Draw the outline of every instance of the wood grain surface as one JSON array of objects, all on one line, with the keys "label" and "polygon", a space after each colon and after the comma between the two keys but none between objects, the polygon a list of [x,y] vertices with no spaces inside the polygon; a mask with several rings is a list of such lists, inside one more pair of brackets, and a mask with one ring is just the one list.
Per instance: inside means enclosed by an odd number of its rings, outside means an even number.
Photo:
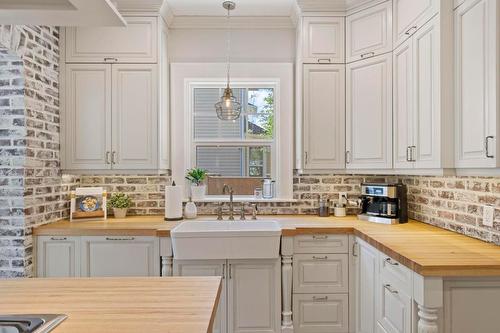
[{"label": "wood grain surface", "polygon": [[27,314],[62,313],[68,315],[67,319],[52,332],[57,333],[134,333],[141,332],[164,333],[206,333],[211,331],[220,293],[221,277],[171,277],[167,278],[105,278],[37,279],[24,279],[0,280],[0,314]]}]

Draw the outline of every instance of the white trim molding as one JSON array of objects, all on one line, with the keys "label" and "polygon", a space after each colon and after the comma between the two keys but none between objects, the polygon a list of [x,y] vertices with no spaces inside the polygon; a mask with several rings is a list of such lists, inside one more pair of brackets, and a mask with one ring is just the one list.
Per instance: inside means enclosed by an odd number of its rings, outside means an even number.
[{"label": "white trim molding", "polygon": [[[232,85],[259,84],[273,85],[279,96],[275,101],[277,111],[276,115],[275,162],[274,166],[277,184],[277,197],[286,200],[293,198],[293,133],[293,63],[234,63],[231,68]],[[209,82],[223,84],[225,80],[226,63],[171,63],[171,138],[172,142],[171,149],[172,180],[179,184],[185,184],[184,176],[186,169],[191,168],[191,130],[190,89],[195,85]],[[186,191],[189,186],[185,186]]]}]

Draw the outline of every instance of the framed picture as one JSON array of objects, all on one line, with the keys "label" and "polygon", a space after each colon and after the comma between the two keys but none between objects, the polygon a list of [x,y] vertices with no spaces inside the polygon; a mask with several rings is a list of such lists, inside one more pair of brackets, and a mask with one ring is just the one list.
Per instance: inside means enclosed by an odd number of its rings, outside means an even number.
[{"label": "framed picture", "polygon": [[107,195],[106,191],[101,187],[87,187],[85,188],[76,188],[75,191],[71,191],[70,217],[70,221],[79,220],[105,220],[107,217],[106,199]]}]

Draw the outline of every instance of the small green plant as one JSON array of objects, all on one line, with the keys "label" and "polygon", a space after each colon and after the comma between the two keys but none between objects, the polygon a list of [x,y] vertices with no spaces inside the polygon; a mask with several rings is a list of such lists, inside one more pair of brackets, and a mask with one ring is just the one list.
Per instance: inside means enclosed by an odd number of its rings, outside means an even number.
[{"label": "small green plant", "polygon": [[192,184],[196,184],[198,186],[204,181],[207,175],[207,171],[203,169],[199,168],[191,168],[193,169],[188,170],[185,178],[190,181],[191,181]]},{"label": "small green plant", "polygon": [[108,202],[108,206],[112,208],[128,208],[131,206],[132,202],[131,198],[126,194],[124,193],[118,192],[112,194]]}]

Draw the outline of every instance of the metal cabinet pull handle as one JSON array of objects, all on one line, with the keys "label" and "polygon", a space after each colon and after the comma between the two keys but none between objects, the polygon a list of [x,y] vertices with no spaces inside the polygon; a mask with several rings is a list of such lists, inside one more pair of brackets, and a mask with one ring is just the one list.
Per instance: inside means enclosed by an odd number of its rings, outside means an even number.
[{"label": "metal cabinet pull handle", "polygon": [[319,297],[317,296],[313,296],[313,301],[326,301],[328,300],[328,296]]},{"label": "metal cabinet pull handle", "polygon": [[229,271],[228,269],[229,273],[229,279],[232,279],[232,264],[229,264]]},{"label": "metal cabinet pull handle", "polygon": [[392,287],[390,284],[385,284],[384,287],[386,289],[393,294],[398,294],[398,291],[393,288]]},{"label": "metal cabinet pull handle", "polygon": [[224,263],[222,266],[222,279],[225,279],[226,276],[225,271],[226,266]]},{"label": "metal cabinet pull handle", "polygon": [[411,154],[411,148],[412,150],[411,146],[407,146],[406,156],[406,160],[407,162],[411,162],[412,161]]},{"label": "metal cabinet pull handle", "polygon": [[393,266],[399,266],[399,263],[392,260],[391,258],[387,257],[385,260],[387,263]]},{"label": "metal cabinet pull handle", "polygon": [[110,159],[110,153],[111,152],[107,151],[105,157],[105,163],[107,164],[111,164]]},{"label": "metal cabinet pull handle", "polygon": [[116,164],[116,159],[117,155],[116,151],[113,151],[111,155],[111,164]]},{"label": "metal cabinet pull handle", "polygon": [[352,163],[351,162],[351,155],[350,151],[346,151],[345,154],[345,158],[346,164]]},{"label": "metal cabinet pull handle", "polygon": [[494,155],[490,155],[489,152],[489,142],[490,138],[492,141],[494,138],[494,136],[487,136],[485,140],[485,147],[486,157],[489,158],[494,158]]},{"label": "metal cabinet pull handle", "polygon": [[105,57],[104,60],[104,62],[117,62],[118,60],[117,58],[111,57]]},{"label": "metal cabinet pull handle", "polygon": [[358,243],[356,242],[354,242],[352,248],[352,253],[354,257],[358,257],[357,247]]},{"label": "metal cabinet pull handle", "polygon": [[411,160],[412,162],[416,162],[416,151],[417,147],[415,146],[411,146]]},{"label": "metal cabinet pull handle", "polygon": [[331,59],[327,58],[322,58],[324,59],[318,59],[318,63],[326,62],[331,63]]},{"label": "metal cabinet pull handle", "polygon": [[328,258],[328,256],[326,256],[320,257],[316,256],[311,257],[315,260],[327,260]]},{"label": "metal cabinet pull handle", "polygon": [[308,153],[306,150],[305,155],[305,164],[308,164]]},{"label": "metal cabinet pull handle", "polygon": [[362,59],[367,58],[369,58],[375,56],[375,53],[373,52],[368,52],[366,53],[360,55],[360,56]]},{"label": "metal cabinet pull handle", "polygon": [[412,35],[415,31],[416,33],[416,31],[418,27],[416,26],[412,26],[412,27],[408,29],[405,33],[405,35],[411,36],[409,35]]},{"label": "metal cabinet pull handle", "polygon": [[104,238],[109,241],[126,241],[135,240],[135,237],[127,237],[121,238],[109,237]]},{"label": "metal cabinet pull handle", "polygon": [[328,236],[326,235],[314,235],[312,236],[313,240],[324,240],[328,238]]},{"label": "metal cabinet pull handle", "polygon": [[55,241],[63,241],[67,240],[67,237],[51,237],[50,240]]}]

